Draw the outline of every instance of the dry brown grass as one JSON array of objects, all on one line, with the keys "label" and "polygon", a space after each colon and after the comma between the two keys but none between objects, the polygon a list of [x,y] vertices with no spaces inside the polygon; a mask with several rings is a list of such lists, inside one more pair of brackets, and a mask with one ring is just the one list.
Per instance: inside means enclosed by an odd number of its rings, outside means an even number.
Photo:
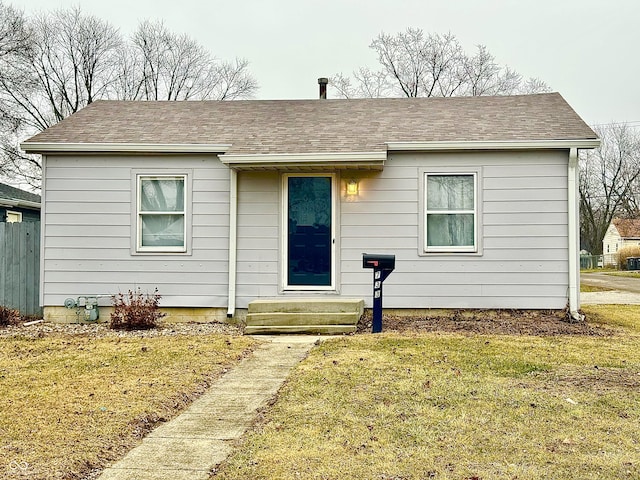
[{"label": "dry brown grass", "polygon": [[359,335],[328,341],[316,348],[291,376],[273,407],[263,413],[263,419],[240,443],[237,450],[217,472],[215,479],[446,479],[623,479],[640,478],[640,411],[638,407],[640,383],[640,307],[630,307],[618,315],[619,308],[609,306],[584,309],[596,328],[607,329],[607,336],[584,334],[522,335],[439,332],[399,332]]},{"label": "dry brown grass", "polygon": [[168,420],[205,389],[213,379],[247,353],[255,342],[246,337],[226,335],[179,335],[150,338],[132,337],[93,338],[81,335],[52,334],[41,338],[12,337],[0,338],[0,479],[63,479],[81,478],[90,471],[120,457],[157,423]]}]

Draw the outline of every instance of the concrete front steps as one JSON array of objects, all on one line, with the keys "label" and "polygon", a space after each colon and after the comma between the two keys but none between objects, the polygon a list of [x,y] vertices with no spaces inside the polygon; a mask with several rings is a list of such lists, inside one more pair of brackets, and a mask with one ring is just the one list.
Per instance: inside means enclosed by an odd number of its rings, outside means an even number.
[{"label": "concrete front steps", "polygon": [[351,333],[356,331],[358,321],[362,315],[364,307],[364,300],[351,298],[280,298],[276,299],[265,299],[255,300],[249,303],[245,330],[246,334],[298,333],[321,334],[332,334]]}]

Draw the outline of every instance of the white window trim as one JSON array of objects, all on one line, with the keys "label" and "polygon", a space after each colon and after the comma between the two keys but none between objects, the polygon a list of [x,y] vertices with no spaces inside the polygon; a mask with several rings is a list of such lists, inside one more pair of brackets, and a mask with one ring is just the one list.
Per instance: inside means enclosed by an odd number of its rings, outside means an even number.
[{"label": "white window trim", "polygon": [[[23,216],[22,212],[13,211],[7,210],[6,213],[6,222],[9,223],[21,223],[23,220]],[[14,220],[9,220],[9,215],[13,215],[17,218]]]},{"label": "white window trim", "polygon": [[[474,167],[465,167],[439,166],[419,169],[419,176],[420,180],[419,189],[419,237],[418,256],[451,255],[478,256],[482,255],[482,167],[478,166]],[[427,175],[472,175],[474,179],[474,207],[473,212],[466,210],[447,211],[446,213],[474,213],[474,246],[462,246],[428,247],[427,244],[427,206]],[[443,211],[438,211],[438,213],[443,213]]]},{"label": "white window trim", "polygon": [[[193,175],[191,170],[178,170],[170,169],[146,170],[132,170],[132,216],[131,255],[191,255],[191,237],[192,223],[191,214],[192,192],[192,181]],[[141,194],[140,183],[142,179],[180,178],[181,176],[184,180],[184,212],[158,212],[158,214],[184,214],[184,219],[183,246],[149,247],[142,246],[142,227],[140,207],[141,201]]]}]

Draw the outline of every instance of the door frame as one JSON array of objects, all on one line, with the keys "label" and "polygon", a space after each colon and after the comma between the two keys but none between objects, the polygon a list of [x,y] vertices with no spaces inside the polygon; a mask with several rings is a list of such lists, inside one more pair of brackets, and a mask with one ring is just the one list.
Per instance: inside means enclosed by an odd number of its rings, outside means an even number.
[{"label": "door frame", "polygon": [[[281,226],[280,230],[281,242],[281,287],[283,292],[312,291],[335,292],[337,289],[337,266],[338,262],[336,245],[337,223],[339,216],[338,208],[339,182],[337,173],[327,173],[317,172],[315,173],[286,173],[282,174],[281,187]],[[331,177],[331,260],[330,275],[331,281],[330,285],[323,286],[313,285],[288,285],[289,256],[288,239],[289,235],[288,208],[288,179],[291,177]]]}]

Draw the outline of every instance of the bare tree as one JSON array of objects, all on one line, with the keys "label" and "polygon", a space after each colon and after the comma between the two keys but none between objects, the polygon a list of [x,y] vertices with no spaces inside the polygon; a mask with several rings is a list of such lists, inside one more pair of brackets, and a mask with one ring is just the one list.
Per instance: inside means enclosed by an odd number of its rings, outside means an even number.
[{"label": "bare tree", "polygon": [[[0,0],[0,84],[5,84],[14,83],[20,79],[19,70],[14,66],[20,59],[26,55],[30,48],[29,35],[26,25],[25,19],[21,11],[19,11],[10,6],[6,5]],[[17,126],[14,112],[9,109],[6,103],[0,95],[0,126],[4,130],[14,131]]]},{"label": "bare tree", "polygon": [[33,18],[30,26],[32,43],[28,54],[22,57],[20,68],[31,73],[31,80],[22,84],[2,85],[2,92],[8,99],[14,110],[19,112],[25,124],[36,130],[41,130],[50,126],[82,108],[95,100],[106,96],[118,66],[118,49],[122,42],[119,32],[108,23],[89,15],[84,15],[78,7],[67,10],[60,10],[48,15],[39,15]]},{"label": "bare tree", "polygon": [[394,35],[382,33],[371,43],[370,48],[376,51],[381,68],[377,73],[361,68],[353,74],[354,80],[341,74],[334,75],[330,82],[342,97],[404,96],[409,97],[492,95],[510,95],[520,93],[537,93],[549,91],[549,87],[541,80],[531,79],[525,82],[519,74],[509,68],[498,64],[485,46],[479,45],[474,55],[467,55],[454,34],[425,34],[421,29],[410,28]]},{"label": "bare tree", "polygon": [[141,87],[134,98],[149,100],[171,100],[214,99],[223,100],[252,97],[257,90],[257,83],[248,71],[248,61],[239,58],[232,62],[222,62],[215,59],[197,42],[185,35],[177,35],[170,32],[162,22],[143,21],[139,26],[133,37],[134,53],[141,71],[132,71],[132,75],[141,75],[139,79],[127,82],[130,86],[140,83]]},{"label": "bare tree", "polygon": [[18,147],[20,141],[51,126],[98,99],[155,100],[188,100],[213,99],[226,100],[251,97],[257,91],[257,82],[250,73],[247,60],[219,61],[194,40],[185,35],[177,35],[169,31],[162,23],[143,21],[130,42],[123,39],[117,28],[99,18],[85,14],[78,7],[26,18],[22,12],[6,5],[0,0],[0,174],[39,187],[41,172],[39,157],[23,154]]},{"label": "bare tree", "polygon": [[332,87],[338,92],[338,96],[345,98],[376,98],[392,96],[393,89],[385,74],[381,72],[376,72],[366,67],[362,67],[358,70],[353,72],[354,82],[348,77],[341,74],[336,74],[330,79]]},{"label": "bare tree", "polygon": [[[20,156],[17,151],[17,136],[22,126],[22,120],[18,112],[13,109],[9,101],[11,98],[1,86],[14,85],[28,85],[31,79],[22,65],[22,59],[30,54],[31,47],[30,34],[24,14],[10,5],[6,5],[0,0],[0,177],[7,180],[11,180],[17,177],[19,172],[18,165]],[[31,173],[31,168],[26,169]]]},{"label": "bare tree", "polygon": [[593,254],[602,254],[602,241],[613,217],[639,213],[633,211],[637,186],[640,179],[640,135],[626,124],[611,124],[593,128],[601,139],[601,147],[581,153],[579,186],[580,198],[580,225],[582,244]]},{"label": "bare tree", "polygon": [[20,51],[13,54],[7,70],[9,74],[0,76],[0,103],[2,111],[10,112],[13,129],[5,131],[0,140],[4,174],[14,176],[35,186],[39,185],[40,167],[37,157],[23,154],[17,146],[20,139],[49,127],[97,99],[106,96],[118,64],[117,50],[122,42],[119,32],[109,24],[92,16],[83,14],[78,7],[66,10],[60,10],[48,15],[38,15],[27,21],[23,20],[23,31],[27,33],[25,45]]}]

